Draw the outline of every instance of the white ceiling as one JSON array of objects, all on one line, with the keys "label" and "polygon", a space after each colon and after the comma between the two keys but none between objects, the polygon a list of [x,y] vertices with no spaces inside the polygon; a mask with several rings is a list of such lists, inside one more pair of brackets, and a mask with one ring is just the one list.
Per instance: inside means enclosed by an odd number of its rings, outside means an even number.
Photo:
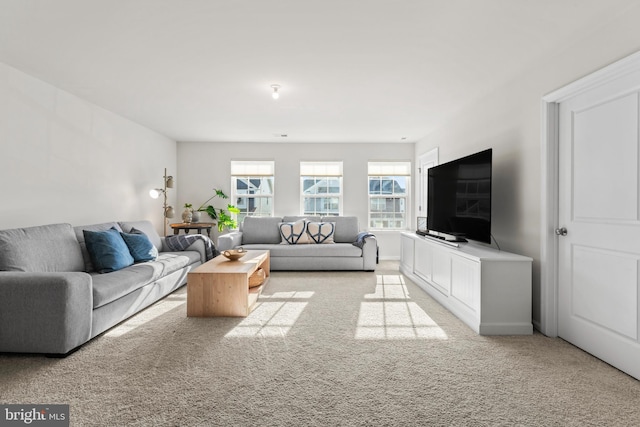
[{"label": "white ceiling", "polygon": [[[532,65],[564,49],[628,9],[635,0],[149,0],[0,0],[0,61],[179,141],[324,142],[395,142],[419,140],[448,117]],[[281,99],[272,100],[270,84],[281,84]]]}]

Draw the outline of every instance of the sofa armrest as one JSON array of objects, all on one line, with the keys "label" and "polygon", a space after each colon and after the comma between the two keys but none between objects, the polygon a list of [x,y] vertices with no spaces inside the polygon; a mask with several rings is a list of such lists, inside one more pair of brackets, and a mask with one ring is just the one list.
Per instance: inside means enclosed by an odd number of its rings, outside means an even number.
[{"label": "sofa armrest", "polygon": [[[191,245],[184,249],[184,251],[194,251],[199,253],[200,255],[201,262],[204,263],[207,261],[206,255],[205,242],[201,239],[197,239]],[[165,237],[161,237],[162,247],[162,252],[175,252],[175,250],[168,248],[165,242]]]},{"label": "sofa armrest", "polygon": [[375,236],[368,236],[364,238],[364,243],[362,247],[363,255],[364,271],[374,271],[378,260],[378,251],[377,240]]},{"label": "sofa armrest", "polygon": [[89,340],[91,333],[93,302],[92,281],[91,275],[81,272],[49,273],[0,272],[0,352],[8,352],[65,354]]},{"label": "sofa armrest", "polygon": [[242,242],[242,231],[232,231],[228,233],[218,236],[218,250],[222,251],[232,249],[236,247],[241,246]]},{"label": "sofa armrest", "polygon": [[187,251],[195,251],[199,252],[202,264],[203,263],[207,261],[205,245],[204,241],[200,239],[199,239],[195,241],[195,242],[185,249]]}]

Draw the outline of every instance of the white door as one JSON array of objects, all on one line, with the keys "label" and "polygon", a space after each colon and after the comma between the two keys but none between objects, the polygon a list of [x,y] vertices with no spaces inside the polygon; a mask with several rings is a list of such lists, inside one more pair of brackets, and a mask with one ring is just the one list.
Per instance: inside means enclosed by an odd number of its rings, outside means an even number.
[{"label": "white door", "polygon": [[417,216],[425,217],[427,212],[427,193],[428,189],[427,185],[428,181],[428,176],[427,172],[429,168],[438,165],[439,157],[438,159],[439,151],[437,147],[428,152],[419,156],[418,161],[418,170],[419,182],[417,212]]},{"label": "white door", "polygon": [[561,228],[558,240],[558,335],[614,366],[640,379],[639,307],[640,229],[639,163],[640,159],[639,133],[640,73],[632,73],[582,93],[560,103],[559,109],[559,224]]}]

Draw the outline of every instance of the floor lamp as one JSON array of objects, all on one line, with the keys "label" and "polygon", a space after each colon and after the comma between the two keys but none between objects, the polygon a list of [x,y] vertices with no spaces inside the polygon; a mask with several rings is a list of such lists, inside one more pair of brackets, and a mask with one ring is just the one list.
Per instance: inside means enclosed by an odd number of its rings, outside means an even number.
[{"label": "floor lamp", "polygon": [[163,180],[164,184],[164,188],[160,189],[161,188],[152,189],[149,193],[152,198],[157,199],[162,193],[164,197],[163,208],[164,236],[168,235],[167,234],[167,227],[168,219],[174,217],[174,207],[167,205],[167,188],[174,188],[174,180],[173,176],[167,176],[167,170],[165,167],[164,172]]}]

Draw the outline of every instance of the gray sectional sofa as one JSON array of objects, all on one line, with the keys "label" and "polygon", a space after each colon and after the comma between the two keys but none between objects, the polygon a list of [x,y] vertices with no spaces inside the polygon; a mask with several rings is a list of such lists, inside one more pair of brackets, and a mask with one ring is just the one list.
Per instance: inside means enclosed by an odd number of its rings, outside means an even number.
[{"label": "gray sectional sofa", "polygon": [[[360,232],[357,217],[353,216],[332,216],[326,217],[302,216],[268,217],[255,217],[249,216],[244,219],[238,230],[219,236],[217,248],[221,251],[242,246],[245,249],[270,249],[270,270],[353,270],[374,271],[377,261],[377,240],[371,233]],[[313,222],[331,222],[335,224],[335,230],[333,238],[334,243],[312,244],[284,244],[279,225],[283,223],[291,223],[303,219]]]},{"label": "gray sectional sofa", "polygon": [[[200,239],[184,251],[172,252],[166,250],[164,239],[159,236],[150,222],[146,221],[115,222],[74,227],[68,224],[56,224],[0,231],[0,352],[43,353],[54,355],[64,355],[172,292],[186,283],[187,272],[206,261],[205,244]],[[113,228],[128,233],[134,228],[143,232],[159,252],[156,260],[132,265],[116,271],[100,274],[94,271],[84,240],[84,230],[102,231]]]}]

